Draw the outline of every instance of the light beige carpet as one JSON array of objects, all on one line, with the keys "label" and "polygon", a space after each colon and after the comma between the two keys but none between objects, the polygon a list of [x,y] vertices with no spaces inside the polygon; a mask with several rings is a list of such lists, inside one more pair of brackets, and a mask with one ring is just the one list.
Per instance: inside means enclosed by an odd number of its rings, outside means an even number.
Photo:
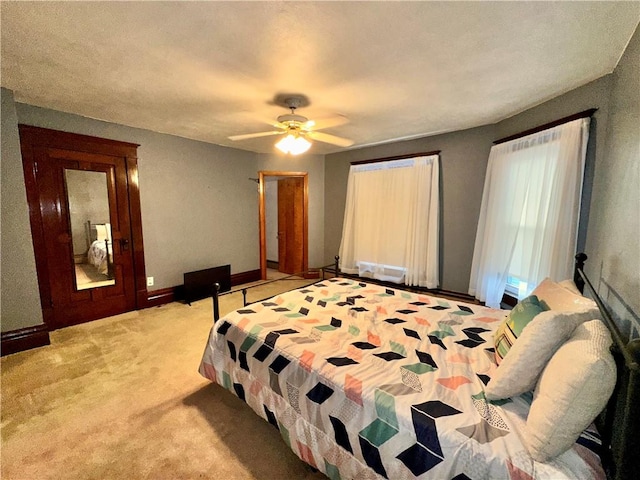
[{"label": "light beige carpet", "polygon": [[[5,357],[1,359],[2,399],[2,438],[1,467],[2,479],[261,479],[327,479],[303,463],[290,451],[275,428],[259,417],[245,404],[229,392],[201,377],[197,371],[212,322],[212,299],[204,299],[189,306],[179,303],[128,313],[52,332],[50,346]],[[283,290],[311,283],[288,281],[284,286],[277,283],[262,287],[263,292],[250,292],[250,301],[261,299]],[[242,296],[238,293],[221,297],[221,314],[241,306]]]}]

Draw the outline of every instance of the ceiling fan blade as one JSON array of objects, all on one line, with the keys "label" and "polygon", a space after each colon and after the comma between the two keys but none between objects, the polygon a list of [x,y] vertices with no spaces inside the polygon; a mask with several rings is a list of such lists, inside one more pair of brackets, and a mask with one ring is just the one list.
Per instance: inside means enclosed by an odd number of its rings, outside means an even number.
[{"label": "ceiling fan blade", "polygon": [[325,133],[321,132],[316,132],[312,131],[305,134],[308,137],[318,141],[331,144],[342,147],[348,147],[354,144],[354,141],[348,139]]},{"label": "ceiling fan blade", "polygon": [[317,130],[322,129],[329,128],[342,125],[348,123],[349,121],[347,117],[343,115],[335,115],[335,116],[316,119],[317,120],[310,120],[301,127],[304,129],[312,129]]},{"label": "ceiling fan blade", "polygon": [[230,140],[235,141],[261,137],[268,136],[277,135],[285,133],[284,131],[270,131],[266,132],[261,132],[248,134],[236,135],[228,137]]}]

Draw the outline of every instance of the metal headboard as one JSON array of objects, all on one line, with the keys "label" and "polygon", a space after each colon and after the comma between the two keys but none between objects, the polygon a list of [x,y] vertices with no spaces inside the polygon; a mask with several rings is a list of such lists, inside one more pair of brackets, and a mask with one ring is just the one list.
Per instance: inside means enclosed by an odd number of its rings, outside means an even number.
[{"label": "metal headboard", "polygon": [[587,255],[579,252],[576,257],[574,281],[582,293],[587,286],[590,295],[596,303],[601,313],[602,319],[609,329],[613,340],[611,350],[617,366],[617,383],[613,394],[606,407],[597,420],[597,425],[602,436],[603,447],[601,457],[607,476],[610,480],[629,480],[637,478],[640,474],[640,338],[625,341],[616,323],[602,300],[583,270]]}]

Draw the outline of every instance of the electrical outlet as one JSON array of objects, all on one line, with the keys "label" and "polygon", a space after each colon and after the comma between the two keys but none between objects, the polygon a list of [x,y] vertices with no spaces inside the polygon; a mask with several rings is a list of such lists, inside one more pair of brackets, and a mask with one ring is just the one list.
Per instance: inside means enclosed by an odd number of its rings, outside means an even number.
[{"label": "electrical outlet", "polygon": [[147,286],[153,286],[154,284],[154,277],[150,276],[151,277],[147,277]]}]

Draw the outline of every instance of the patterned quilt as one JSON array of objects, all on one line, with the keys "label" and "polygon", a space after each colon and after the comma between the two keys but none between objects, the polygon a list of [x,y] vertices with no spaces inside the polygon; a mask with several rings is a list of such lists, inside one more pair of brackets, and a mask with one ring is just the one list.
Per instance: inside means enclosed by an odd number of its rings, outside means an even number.
[{"label": "patterned quilt", "polygon": [[595,434],[585,431],[574,448],[549,463],[539,463],[530,458],[520,438],[531,400],[531,394],[497,402],[486,401],[483,390],[495,368],[492,334],[507,312],[336,277],[247,306],[220,319],[213,328],[200,367],[200,374],[229,390],[249,404],[255,412],[274,425],[292,450],[302,459],[333,479],[454,479],[605,478],[594,450],[600,442]]}]

